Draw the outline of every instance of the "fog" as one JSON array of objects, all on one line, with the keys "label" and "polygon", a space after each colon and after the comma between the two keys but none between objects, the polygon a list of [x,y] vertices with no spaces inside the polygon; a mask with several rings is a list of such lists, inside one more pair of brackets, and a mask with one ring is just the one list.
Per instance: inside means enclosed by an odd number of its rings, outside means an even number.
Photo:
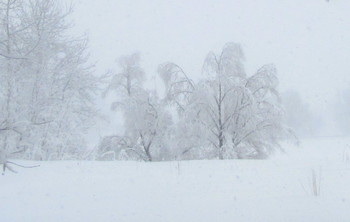
[{"label": "fog", "polygon": [[349,73],[350,43],[350,1],[342,0],[82,0],[51,0],[0,0],[0,163],[2,167],[0,221],[215,221],[350,221],[350,77]]},{"label": "fog", "polygon": [[159,0],[145,1],[99,1],[86,0],[77,1],[74,14],[77,29],[81,32],[85,30],[89,34],[92,59],[98,61],[97,70],[101,73],[112,67],[116,67],[115,59],[123,55],[137,51],[141,53],[143,66],[149,78],[155,75],[157,67],[161,62],[172,61],[182,66],[192,78],[200,78],[203,60],[208,52],[212,50],[218,52],[226,42],[237,42],[243,45],[246,56],[246,69],[251,75],[260,65],[268,63],[274,63],[278,69],[279,87],[280,91],[294,90],[299,93],[304,101],[308,103],[312,112],[320,115],[325,123],[323,134],[336,134],[332,121],[333,106],[332,102],[341,91],[348,88],[350,80],[348,60],[350,53],[350,20],[349,16],[350,2],[337,0],[333,1],[312,0],[306,1],[301,0],[289,1],[270,0],[266,1],[231,1],[227,0],[217,1],[184,1],[163,1]]}]

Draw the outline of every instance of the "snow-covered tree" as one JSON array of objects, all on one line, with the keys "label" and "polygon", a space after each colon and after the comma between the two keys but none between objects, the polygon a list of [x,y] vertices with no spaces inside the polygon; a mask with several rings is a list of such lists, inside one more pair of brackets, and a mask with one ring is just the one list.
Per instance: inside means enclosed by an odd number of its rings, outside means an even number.
[{"label": "snow-covered tree", "polygon": [[348,135],[350,134],[350,90],[344,90],[340,92],[339,92],[335,100],[333,105],[334,109],[333,108],[334,114],[333,112],[334,117],[334,121],[335,125],[341,134]]},{"label": "snow-covered tree", "polygon": [[71,8],[65,6],[58,1],[52,0],[1,0],[0,5],[0,79],[2,83],[0,87],[0,101],[1,113],[0,122],[2,146],[1,150],[7,154],[22,148],[24,152],[16,154],[29,159],[60,159],[78,155],[85,147],[84,138],[84,132],[93,121],[96,114],[93,103],[93,95],[98,88],[99,80],[91,73],[91,67],[87,63],[88,58],[86,51],[87,41],[85,37],[71,37],[68,32],[71,26],[67,19],[71,12]]},{"label": "snow-covered tree", "polygon": [[[140,57],[139,53],[133,53],[132,55],[119,57],[118,64],[121,70],[117,73],[112,70],[108,72],[112,77],[111,81],[106,91],[107,94],[110,90],[114,90],[119,98],[119,99],[123,99],[131,97],[136,96],[135,94],[139,94],[140,90],[142,91],[145,78],[145,74],[143,70],[140,66]],[[118,106],[119,101],[113,105]]]},{"label": "snow-covered tree", "polygon": [[100,156],[105,156],[105,153],[113,151],[117,159],[138,159],[148,161],[160,160],[164,158],[168,149],[165,144],[169,127],[171,123],[171,117],[163,103],[160,100],[155,92],[148,91],[143,88],[143,84],[145,80],[144,72],[139,64],[141,58],[137,53],[119,58],[119,65],[121,69],[120,73],[111,72],[112,78],[111,83],[108,88],[107,92],[112,90],[116,92],[117,101],[113,103],[112,108],[120,110],[123,113],[125,133],[121,136],[113,136],[114,140],[103,140],[99,147]]},{"label": "snow-covered tree", "polygon": [[169,148],[166,145],[166,140],[169,127],[171,124],[171,117],[155,94],[144,91],[143,94],[135,98],[130,99],[127,110],[124,114],[126,135],[133,142],[133,146],[129,149],[140,156],[143,160],[147,161],[160,160],[167,157],[164,156]]},{"label": "snow-covered tree", "polygon": [[159,72],[167,87],[167,99],[178,107],[179,115],[178,130],[186,133],[186,137],[182,138],[183,147],[179,144],[180,153],[184,154],[194,150],[200,153],[205,149],[206,158],[263,158],[273,152],[278,145],[279,134],[283,129],[281,122],[281,111],[278,93],[276,89],[277,83],[276,70],[273,65],[266,65],[261,68],[252,76],[247,76],[244,69],[244,56],[240,44],[229,43],[225,45],[220,55],[209,53],[204,64],[204,79],[195,84],[187,76],[179,66],[171,63],[164,64],[160,67]]},{"label": "snow-covered tree", "polygon": [[166,92],[166,96],[165,101],[169,102],[170,104],[174,105],[178,108],[178,112],[182,112],[189,103],[190,96],[193,92],[195,88],[194,83],[187,75],[181,67],[173,63],[164,63],[159,66],[158,72],[165,85]]}]

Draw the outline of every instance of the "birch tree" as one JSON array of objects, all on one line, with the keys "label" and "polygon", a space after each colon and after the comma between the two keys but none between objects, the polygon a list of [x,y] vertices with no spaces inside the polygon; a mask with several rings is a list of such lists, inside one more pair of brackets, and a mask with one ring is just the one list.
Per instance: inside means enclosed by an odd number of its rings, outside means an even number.
[{"label": "birch tree", "polygon": [[[186,144],[181,154],[187,153],[191,150],[202,150],[211,146],[211,153],[207,153],[207,158],[263,158],[270,154],[278,145],[278,136],[282,129],[278,91],[276,90],[277,84],[276,70],[272,64],[264,66],[251,76],[247,76],[244,67],[244,55],[240,44],[229,43],[224,46],[221,54],[209,53],[204,63],[203,70],[203,79],[195,84],[187,77],[179,66],[171,63],[163,64],[160,69],[160,73],[167,87],[167,98],[184,112],[178,116],[186,121],[180,121],[179,129],[183,130],[183,124],[190,124],[187,131],[193,133],[190,137],[202,142]],[[190,131],[191,127],[197,130]]]}]

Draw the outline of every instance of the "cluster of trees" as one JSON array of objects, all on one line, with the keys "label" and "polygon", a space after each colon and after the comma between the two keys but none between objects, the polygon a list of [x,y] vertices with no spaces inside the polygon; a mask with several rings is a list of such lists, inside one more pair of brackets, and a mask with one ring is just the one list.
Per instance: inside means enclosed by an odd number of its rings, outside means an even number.
[{"label": "cluster of trees", "polygon": [[272,65],[264,65],[252,76],[247,75],[244,68],[244,55],[240,44],[227,43],[219,55],[212,52],[208,54],[203,66],[203,78],[197,82],[193,81],[179,65],[169,62],[159,65],[158,73],[165,85],[166,92],[164,97],[160,98],[155,91],[146,90],[143,85],[145,81],[145,74],[139,63],[140,59],[138,54],[122,57],[119,61],[121,72],[112,74],[113,78],[106,93],[115,91],[118,99],[111,108],[120,110],[123,114],[125,131],[124,135],[114,135],[103,138],[98,148],[97,158],[102,160],[109,159],[133,159],[146,161],[180,159],[216,159],[239,158],[265,158],[279,148],[278,141],[285,136],[286,129],[282,123],[282,112],[277,86],[276,68]]},{"label": "cluster of trees", "polygon": [[91,69],[87,62],[86,46],[87,42],[85,37],[71,37],[68,32],[72,25],[66,20],[72,10],[68,7],[55,0],[0,0],[0,143],[0,157],[5,160],[9,155],[14,154],[22,158],[37,160],[62,159],[75,158],[85,146],[83,133],[93,122],[96,115],[95,107],[93,103],[93,96],[99,86],[99,79],[94,76]]},{"label": "cluster of trees", "polygon": [[[265,158],[279,147],[278,142],[285,132],[282,122],[282,113],[277,87],[276,70],[273,65],[265,65],[253,75],[247,75],[244,68],[244,55],[240,44],[229,43],[225,45],[221,54],[209,53],[203,65],[202,79],[196,82],[189,77],[179,65],[169,62],[160,65],[158,70],[159,76],[163,81],[165,88],[164,96],[159,96],[157,90],[148,90],[144,87],[146,80],[146,74],[140,66],[140,57],[137,53],[119,59],[120,72],[109,72],[111,78],[105,93],[114,93],[117,99],[111,107],[123,113],[125,133],[118,135],[104,137],[95,151],[91,155],[100,160],[117,159],[152,161],[183,159]],[[5,163],[8,156],[13,155],[22,158],[36,160],[69,159],[81,158],[86,151],[85,136],[86,130],[92,126],[98,114],[94,103],[94,97],[101,87],[101,81],[94,74],[88,62],[86,37],[73,37],[67,33],[73,25],[66,20],[71,12],[71,7],[66,6],[55,0],[0,0],[0,159],[0,163]]]}]

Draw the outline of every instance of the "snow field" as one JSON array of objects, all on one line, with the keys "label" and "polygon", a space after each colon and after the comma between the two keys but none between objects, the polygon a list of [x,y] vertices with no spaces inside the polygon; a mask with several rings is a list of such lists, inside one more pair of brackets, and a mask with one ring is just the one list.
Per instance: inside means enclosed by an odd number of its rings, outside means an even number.
[{"label": "snow field", "polygon": [[[299,148],[286,144],[288,154],[274,157],[268,160],[219,160],[144,163],[140,162],[95,162],[81,161],[41,162],[41,167],[32,169],[18,169],[18,174],[7,172],[0,180],[0,221],[118,221],[122,222],[147,221],[189,221],[319,221],[350,221],[350,164],[344,157],[350,140],[343,138],[306,139]],[[312,170],[316,173],[316,182],[320,190],[320,196],[313,196]],[[29,165],[35,162],[20,161],[20,163]]]}]

